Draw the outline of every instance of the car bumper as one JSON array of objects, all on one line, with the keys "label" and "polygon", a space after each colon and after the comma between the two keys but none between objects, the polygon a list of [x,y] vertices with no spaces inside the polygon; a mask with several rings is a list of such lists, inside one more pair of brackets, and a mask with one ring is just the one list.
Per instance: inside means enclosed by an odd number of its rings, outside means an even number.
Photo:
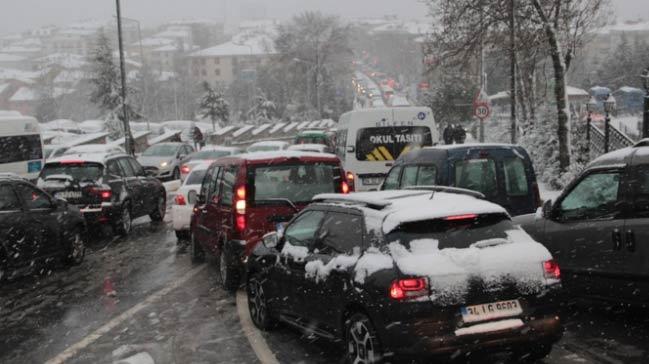
[{"label": "car bumper", "polygon": [[484,333],[461,335],[449,334],[443,335],[427,335],[426,331],[432,330],[428,324],[422,322],[405,324],[395,323],[385,330],[381,341],[390,344],[386,351],[391,352],[400,357],[454,356],[464,353],[508,351],[518,348],[525,349],[533,346],[552,345],[561,338],[563,330],[560,318],[556,316],[545,316],[529,320],[523,320],[523,326]]},{"label": "car bumper", "polygon": [[117,207],[111,203],[102,203],[101,205],[83,206],[76,206],[79,210],[84,218],[87,224],[98,224],[107,223],[112,221],[119,216],[120,211]]},{"label": "car bumper", "polygon": [[193,212],[193,207],[189,206],[173,205],[171,210],[172,218],[172,223],[174,231],[184,231],[190,229],[191,219]]}]

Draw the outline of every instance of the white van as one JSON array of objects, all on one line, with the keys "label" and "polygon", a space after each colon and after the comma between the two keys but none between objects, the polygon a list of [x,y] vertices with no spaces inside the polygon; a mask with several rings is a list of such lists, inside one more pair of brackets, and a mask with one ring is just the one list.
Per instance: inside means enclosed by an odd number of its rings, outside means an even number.
[{"label": "white van", "polygon": [[43,165],[43,146],[38,122],[35,118],[20,115],[4,114],[0,114],[0,173],[13,173],[30,180],[36,180]]},{"label": "white van", "polygon": [[402,154],[413,149],[438,144],[439,135],[431,109],[424,107],[396,107],[394,108],[380,108],[356,110],[343,114],[338,123],[336,134],[336,153],[341,160],[349,181],[354,183],[356,192],[377,189],[395,160]]}]

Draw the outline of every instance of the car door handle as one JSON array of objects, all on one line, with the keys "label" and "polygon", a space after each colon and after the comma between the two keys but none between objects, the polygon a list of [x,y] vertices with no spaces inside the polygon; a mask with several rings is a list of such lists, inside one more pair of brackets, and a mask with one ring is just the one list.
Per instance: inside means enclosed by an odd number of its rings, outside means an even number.
[{"label": "car door handle", "polygon": [[633,252],[635,251],[635,236],[633,231],[632,230],[628,230],[626,234],[626,239],[627,239],[626,243],[626,247],[628,251]]},{"label": "car door handle", "polygon": [[620,230],[618,229],[614,229],[612,233],[612,238],[614,246],[614,250],[618,250],[617,251],[621,250],[622,243],[622,239]]}]

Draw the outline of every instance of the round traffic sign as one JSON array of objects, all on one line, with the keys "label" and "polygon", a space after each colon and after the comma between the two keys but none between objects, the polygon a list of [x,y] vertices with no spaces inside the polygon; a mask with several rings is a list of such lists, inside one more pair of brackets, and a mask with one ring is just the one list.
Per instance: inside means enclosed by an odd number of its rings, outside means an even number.
[{"label": "round traffic sign", "polygon": [[490,113],[490,108],[488,104],[483,102],[479,102],[474,105],[474,116],[480,119],[485,119],[489,117]]}]

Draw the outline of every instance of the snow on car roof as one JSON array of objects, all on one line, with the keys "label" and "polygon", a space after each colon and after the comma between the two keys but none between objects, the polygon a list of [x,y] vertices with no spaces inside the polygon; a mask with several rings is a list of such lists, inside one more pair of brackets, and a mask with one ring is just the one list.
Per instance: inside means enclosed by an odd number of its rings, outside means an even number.
[{"label": "snow on car roof", "polygon": [[438,145],[430,147],[425,147],[422,149],[448,149],[471,148],[511,148],[518,147],[518,145],[509,144],[503,143],[467,143],[463,144]]},{"label": "snow on car roof", "polygon": [[206,145],[199,150],[202,151],[234,151],[239,150],[239,148],[230,146],[212,145]]},{"label": "snow on car roof", "polygon": [[394,230],[404,223],[437,219],[452,216],[471,214],[489,214],[494,213],[507,214],[506,210],[500,206],[490,202],[467,195],[453,193],[412,190],[392,190],[394,191],[360,192],[347,195],[325,194],[315,196],[313,200],[329,200],[370,205],[381,208],[379,213],[383,214],[382,232],[386,234]]},{"label": "snow on car roof", "polygon": [[262,142],[257,142],[250,145],[250,147],[255,146],[283,146],[288,144],[288,142],[284,141],[260,141]]},{"label": "snow on car roof", "polygon": [[83,153],[68,155],[68,154],[57,157],[47,161],[46,164],[57,163],[69,161],[77,161],[97,163],[103,164],[107,157],[113,157],[121,155],[120,153],[114,154],[116,153],[95,152],[93,153]]},{"label": "snow on car roof", "polygon": [[297,144],[293,145],[289,145],[288,150],[301,151],[309,151],[313,152],[324,153],[327,147],[326,145],[320,144]]},{"label": "snow on car roof", "polygon": [[257,152],[253,152],[237,155],[234,157],[249,160],[260,160],[280,158],[299,158],[303,157],[322,158],[336,160],[337,158],[335,155],[322,153],[311,152],[297,151],[284,150],[282,151],[273,151]]}]

